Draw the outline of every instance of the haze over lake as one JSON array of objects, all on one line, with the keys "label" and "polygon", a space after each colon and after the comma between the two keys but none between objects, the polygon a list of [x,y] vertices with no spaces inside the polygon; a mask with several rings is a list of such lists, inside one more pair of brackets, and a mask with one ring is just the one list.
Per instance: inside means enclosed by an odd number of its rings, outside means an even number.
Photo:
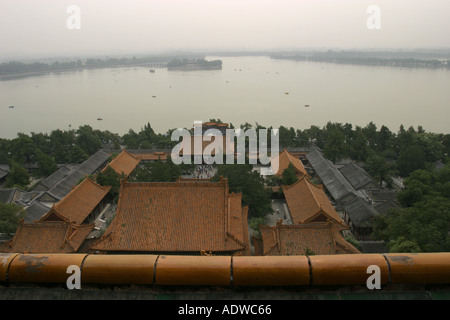
[{"label": "haze over lake", "polygon": [[324,126],[328,121],[364,126],[372,121],[379,127],[384,124],[396,133],[401,123],[406,127],[422,125],[426,131],[449,133],[450,103],[450,72],[439,69],[428,69],[363,66],[281,60],[276,60],[263,56],[241,57],[206,57],[207,60],[222,59],[224,70],[170,71],[163,69],[155,69],[156,73],[150,73],[148,68],[136,67],[96,69],[50,74],[0,81],[0,138],[14,138],[18,132],[49,132],[56,129],[76,129],[81,125],[87,124],[97,129],[123,134],[130,129],[139,131],[148,121],[157,133],[178,127],[191,127],[195,120],[208,121],[211,117],[238,126],[246,121],[263,125],[277,127],[281,125],[302,129],[308,128],[312,125]]}]

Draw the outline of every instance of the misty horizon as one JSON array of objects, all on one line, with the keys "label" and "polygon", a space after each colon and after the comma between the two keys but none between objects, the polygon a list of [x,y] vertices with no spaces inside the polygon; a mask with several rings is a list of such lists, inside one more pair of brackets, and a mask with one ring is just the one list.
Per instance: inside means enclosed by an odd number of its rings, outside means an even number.
[{"label": "misty horizon", "polygon": [[[270,0],[260,1],[245,0],[217,1],[206,0],[184,1],[177,0],[169,1],[91,1],[43,0],[37,1],[5,0],[0,3],[0,39],[2,46],[0,53],[0,60],[40,58],[165,54],[177,51],[207,53],[216,51],[225,52],[324,50],[416,50],[432,49],[445,50],[450,49],[450,40],[447,33],[450,28],[449,10],[450,2],[441,0],[425,1],[357,1],[353,0],[331,1],[274,1]],[[366,23],[372,15],[366,11],[372,4],[380,8],[380,29],[369,30]],[[66,11],[72,4],[79,7],[79,29],[69,29],[67,24],[72,15]]]}]

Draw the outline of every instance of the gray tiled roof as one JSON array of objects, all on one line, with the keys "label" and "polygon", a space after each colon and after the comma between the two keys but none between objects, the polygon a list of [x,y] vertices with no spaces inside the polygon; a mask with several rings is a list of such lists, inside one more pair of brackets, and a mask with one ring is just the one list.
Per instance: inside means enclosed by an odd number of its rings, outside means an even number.
[{"label": "gray tiled roof", "polygon": [[72,173],[79,166],[65,165],[40,182],[40,184],[48,190],[51,188],[60,181],[62,180]]},{"label": "gray tiled roof", "polygon": [[51,209],[49,208],[37,201],[36,200],[33,204],[26,208],[25,212],[26,214],[24,219],[26,223],[31,223],[39,219],[46,213]]},{"label": "gray tiled roof", "polygon": [[4,189],[6,188],[1,188],[0,191],[0,202],[7,203],[7,204],[11,203],[12,200],[15,192],[16,192],[16,188],[12,188]]},{"label": "gray tiled roof", "polygon": [[371,184],[371,189],[378,186],[376,182],[364,169],[353,163],[350,163],[339,169],[342,174],[350,183],[353,187],[357,190],[365,188]]},{"label": "gray tiled roof", "polygon": [[77,185],[81,178],[82,178],[93,173],[101,167],[108,160],[110,156],[106,153],[102,149],[91,156],[91,157],[81,164],[67,176],[65,178],[54,185],[47,192],[60,199],[61,199],[65,196],[71,191],[73,187]]},{"label": "gray tiled roof", "polygon": [[1,179],[7,176],[8,174],[8,172],[1,169],[0,170],[0,179]]},{"label": "gray tiled roof", "polygon": [[314,150],[306,155],[309,162],[315,171],[322,181],[326,188],[330,193],[334,200],[338,201],[347,195],[352,194],[357,198],[356,191],[354,188],[335,166],[332,162],[324,158],[320,151]]},{"label": "gray tiled roof", "polygon": [[374,217],[380,213],[372,206],[360,198],[357,198],[352,201],[344,206],[344,210],[349,217],[352,223],[357,227],[367,227],[371,225]]}]

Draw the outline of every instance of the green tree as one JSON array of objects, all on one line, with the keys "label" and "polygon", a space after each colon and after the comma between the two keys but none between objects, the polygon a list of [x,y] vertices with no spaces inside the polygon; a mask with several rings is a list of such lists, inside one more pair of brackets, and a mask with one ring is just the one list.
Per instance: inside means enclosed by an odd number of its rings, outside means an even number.
[{"label": "green tree", "polygon": [[248,223],[250,227],[255,233],[254,235],[257,237],[261,237],[261,233],[260,228],[261,225],[265,225],[265,218],[263,217],[254,217],[250,218]]},{"label": "green tree", "polygon": [[75,164],[79,164],[87,160],[89,157],[79,146],[75,145],[70,149],[70,161],[68,162]]},{"label": "green tree", "polygon": [[147,163],[142,167],[136,168],[133,174],[130,178],[130,181],[139,182],[173,182],[177,180],[181,176],[182,172],[182,168],[171,161],[170,156],[166,162],[160,160],[153,162]]},{"label": "green tree", "polygon": [[309,146],[308,134],[304,131],[297,129],[296,132],[295,142],[296,146],[301,147],[305,147]]},{"label": "green tree", "polygon": [[406,238],[402,236],[401,235],[398,239],[392,240],[389,244],[389,248],[390,252],[395,253],[417,253],[421,252],[419,245],[414,241],[409,240]]},{"label": "green tree", "polygon": [[375,149],[377,148],[377,141],[378,136],[377,129],[376,125],[372,122],[370,122],[367,126],[362,129],[362,131],[365,137],[367,138],[370,148],[374,150]]},{"label": "green tree", "polygon": [[412,173],[409,177],[405,179],[405,189],[398,194],[398,198],[401,203],[408,207],[393,209],[385,215],[376,216],[374,230],[374,236],[383,239],[388,242],[391,250],[410,252],[406,250],[419,250],[422,252],[438,252],[450,250],[450,235],[448,231],[450,230],[450,184],[448,179],[450,178],[450,171],[447,167],[438,172],[430,172],[423,170],[418,170]]},{"label": "green tree", "polygon": [[51,132],[50,137],[49,136],[52,154],[56,162],[62,164],[67,163],[71,163],[71,152],[67,151],[72,149],[75,144],[75,131],[73,130],[67,131],[63,131],[58,129]]},{"label": "green tree", "polygon": [[310,144],[314,144],[318,147],[323,149],[325,144],[325,138],[324,129],[323,131],[320,127],[313,125],[310,128],[305,130],[306,133],[308,137],[308,140]]},{"label": "green tree", "polygon": [[362,251],[362,247],[359,241],[351,234],[348,235],[344,237],[346,241],[353,245],[356,248],[361,251]]},{"label": "green tree", "polygon": [[38,168],[37,175],[40,177],[46,177],[48,176],[57,170],[57,165],[54,159],[50,156],[46,154],[39,150],[37,153],[37,160]]},{"label": "green tree", "polygon": [[280,125],[279,130],[279,145],[281,148],[288,147],[294,147],[296,143],[296,133],[293,127],[289,128]]},{"label": "green tree", "polygon": [[37,134],[33,132],[31,134],[31,138],[36,148],[42,152],[48,155],[50,155],[52,151],[51,148],[50,139],[48,135],[49,134],[37,133]]},{"label": "green tree", "polygon": [[10,170],[8,175],[6,179],[6,187],[10,188],[16,186],[20,188],[24,189],[27,187],[30,182],[30,176],[27,170],[24,168],[19,164],[15,162],[11,162],[10,166]]},{"label": "green tree", "polygon": [[382,157],[376,154],[371,154],[373,155],[369,156],[366,162],[366,167],[365,167],[368,173],[378,181],[381,187],[383,181],[387,181],[390,176],[391,169],[387,163],[384,157]]},{"label": "green tree", "polygon": [[89,155],[91,155],[98,151],[101,147],[102,146],[102,142],[100,138],[93,130],[89,125],[83,125],[85,126],[80,126],[77,132],[76,144],[84,151]]},{"label": "green tree", "polygon": [[282,177],[281,181],[282,185],[284,185],[288,186],[293,184],[298,180],[295,169],[292,163],[289,163],[288,168],[285,169],[282,173]]},{"label": "green tree", "polygon": [[20,219],[25,218],[25,213],[24,209],[20,206],[13,204],[6,204],[0,201],[0,233],[15,233],[18,227]]},{"label": "green tree", "polygon": [[410,145],[401,151],[398,158],[396,162],[399,173],[402,177],[406,177],[412,172],[419,169],[424,169],[426,164],[425,157],[424,153],[423,153],[422,149],[414,145]]},{"label": "green tree", "polygon": [[37,149],[32,139],[28,135],[21,133],[19,133],[17,138],[10,141],[9,148],[10,158],[16,162],[21,163],[32,164],[35,160],[35,156]]},{"label": "green tree", "polygon": [[252,170],[252,165],[246,164],[225,164],[221,165],[218,165],[218,169],[216,174],[211,181],[219,181],[220,177],[226,177],[228,180],[230,192],[241,193],[242,191],[242,199],[243,205],[249,205],[249,217],[263,217],[267,214],[273,212],[271,200],[270,196],[271,192],[270,190],[265,188],[264,179],[260,176],[258,172]]},{"label": "green tree", "polygon": [[125,176],[124,174],[118,174],[115,170],[108,166],[104,171],[105,172],[100,172],[97,174],[96,181],[99,184],[103,186],[111,186],[109,193],[113,198],[117,200],[120,188],[120,180],[126,177]]},{"label": "green tree", "polygon": [[127,148],[132,149],[138,149],[140,145],[140,141],[139,136],[134,130],[130,129],[127,134],[124,134],[122,138],[124,143]]},{"label": "green tree", "polygon": [[0,162],[1,164],[5,164],[9,162],[9,157],[8,150],[9,140],[0,138]]},{"label": "green tree", "polygon": [[431,133],[422,132],[424,133],[414,135],[414,144],[420,148],[424,155],[425,161],[429,162],[433,162],[437,160],[442,159],[444,155],[445,147],[443,143],[439,139],[438,135]]},{"label": "green tree", "polygon": [[338,160],[342,159],[345,155],[345,149],[346,149],[344,141],[344,135],[340,129],[334,127],[327,131],[327,136],[325,145],[323,150],[325,158],[330,159],[334,164]]},{"label": "green tree", "polygon": [[393,149],[393,142],[394,136],[392,132],[387,127],[383,125],[377,135],[376,142],[377,140],[377,148],[379,152],[385,151],[391,149]]},{"label": "green tree", "polygon": [[365,161],[367,158],[369,153],[368,142],[368,141],[363,132],[361,128],[362,127],[357,126],[354,133],[353,138],[350,142],[349,147],[349,154],[352,159],[360,161]]}]

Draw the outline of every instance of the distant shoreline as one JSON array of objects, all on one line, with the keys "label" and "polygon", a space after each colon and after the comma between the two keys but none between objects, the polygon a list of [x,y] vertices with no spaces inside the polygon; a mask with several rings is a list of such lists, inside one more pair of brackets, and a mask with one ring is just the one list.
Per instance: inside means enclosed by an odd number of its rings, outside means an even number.
[{"label": "distant shoreline", "polygon": [[[420,52],[412,53],[369,52],[359,51],[287,52],[254,52],[255,56],[265,56],[271,59],[296,61],[319,62],[352,65],[362,65],[378,67],[413,68],[422,69],[441,69],[446,70],[450,69],[450,54],[444,54],[439,59],[435,56],[424,57]],[[110,59],[88,59],[84,62],[79,61],[60,62],[56,62],[57,65],[34,62],[44,70],[35,71],[9,72],[4,68],[9,64],[15,64],[17,65],[9,68],[29,68],[32,63],[24,63],[15,61],[5,62],[0,64],[0,81],[6,81],[29,77],[68,72],[73,72],[94,69],[133,67],[154,68],[162,68],[154,65],[162,65],[170,71],[222,70],[222,65],[215,65],[208,62],[203,65],[195,64],[183,63],[182,60],[197,60],[191,58],[187,59],[176,58],[168,56],[161,57]],[[253,56],[249,53],[238,53],[234,54],[228,53],[219,54],[218,52],[210,55],[219,56]],[[173,58],[181,62],[179,65],[171,65],[169,61]],[[62,68],[64,65],[71,66],[66,68]],[[189,53],[185,55],[189,58]]]},{"label": "distant shoreline", "polygon": [[5,81],[18,79],[22,78],[52,74],[56,74],[70,72],[84,71],[87,70],[101,69],[118,68],[133,67],[148,68],[148,66],[138,65],[115,65],[117,66],[94,67],[77,68],[67,69],[54,70],[44,71],[39,71],[25,72],[8,74],[0,75],[0,81]]},{"label": "distant shoreline", "polygon": [[363,57],[353,56],[349,54],[331,53],[321,53],[323,54],[301,55],[285,55],[275,54],[270,56],[271,59],[280,60],[300,61],[311,62],[318,62],[351,65],[383,67],[412,68],[421,69],[443,69],[445,70],[450,69],[450,59],[427,59],[405,58],[392,58],[370,57],[371,56]]}]

